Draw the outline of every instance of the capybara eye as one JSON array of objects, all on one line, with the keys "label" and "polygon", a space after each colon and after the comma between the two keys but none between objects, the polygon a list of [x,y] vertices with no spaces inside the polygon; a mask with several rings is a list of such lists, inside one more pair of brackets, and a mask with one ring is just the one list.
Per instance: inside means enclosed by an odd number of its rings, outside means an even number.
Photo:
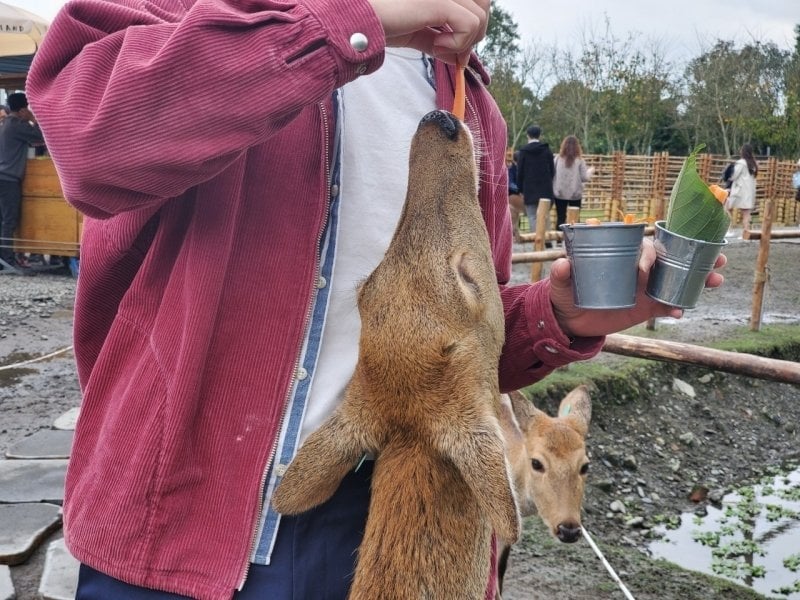
[{"label": "capybara eye", "polygon": [[544,472],[545,469],[543,464],[537,459],[532,459],[531,463],[534,470],[540,472]]},{"label": "capybara eye", "polygon": [[589,463],[586,463],[582,465],[580,469],[580,473],[581,475],[585,475],[588,473],[589,467]]}]

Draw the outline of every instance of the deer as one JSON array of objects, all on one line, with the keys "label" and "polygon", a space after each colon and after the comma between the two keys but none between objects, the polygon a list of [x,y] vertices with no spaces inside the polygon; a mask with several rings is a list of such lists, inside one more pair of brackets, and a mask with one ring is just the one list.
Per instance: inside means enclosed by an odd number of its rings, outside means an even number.
[{"label": "deer", "polygon": [[[575,543],[581,536],[581,511],[589,462],[586,452],[585,441],[591,418],[591,403],[588,386],[582,385],[575,388],[561,400],[556,418],[535,407],[519,390],[501,396],[501,411],[500,422],[504,437],[519,509],[522,517],[538,514],[552,536],[565,543]],[[498,587],[496,600],[501,600],[502,586],[512,545],[506,544],[498,549]]]},{"label": "deer", "polygon": [[493,534],[506,545],[518,540],[520,519],[500,421],[501,404],[497,369],[504,338],[504,316],[487,234],[477,197],[477,172],[471,133],[461,121],[446,111],[435,111],[422,118],[411,144],[407,195],[398,226],[383,259],[358,288],[357,301],[362,324],[357,365],[339,407],[303,444],[285,473],[271,500],[281,514],[298,514],[324,502],[334,493],[343,477],[368,453],[375,457],[368,516],[349,595],[350,600],[484,599],[490,572]]}]

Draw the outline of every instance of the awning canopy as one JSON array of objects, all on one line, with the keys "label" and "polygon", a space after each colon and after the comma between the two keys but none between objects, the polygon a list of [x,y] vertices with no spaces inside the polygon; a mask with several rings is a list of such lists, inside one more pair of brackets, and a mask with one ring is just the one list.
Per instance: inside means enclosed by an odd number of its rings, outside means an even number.
[{"label": "awning canopy", "polygon": [[18,7],[0,2],[0,57],[9,57],[32,56],[40,45],[49,25],[45,19]]}]

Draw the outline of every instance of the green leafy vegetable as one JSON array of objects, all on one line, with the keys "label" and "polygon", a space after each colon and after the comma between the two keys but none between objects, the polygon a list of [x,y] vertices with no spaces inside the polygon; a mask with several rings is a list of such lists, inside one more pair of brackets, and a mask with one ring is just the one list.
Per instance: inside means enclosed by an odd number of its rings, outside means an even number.
[{"label": "green leafy vegetable", "polygon": [[671,192],[665,229],[688,238],[718,243],[723,241],[730,224],[730,218],[724,208],[698,174],[696,168],[697,155],[706,145],[700,144],[686,159]]}]

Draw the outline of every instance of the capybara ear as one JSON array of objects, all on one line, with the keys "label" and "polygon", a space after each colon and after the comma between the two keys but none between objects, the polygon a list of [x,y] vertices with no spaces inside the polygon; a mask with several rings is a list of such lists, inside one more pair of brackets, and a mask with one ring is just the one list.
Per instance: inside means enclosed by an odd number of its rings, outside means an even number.
[{"label": "capybara ear", "polygon": [[512,544],[518,540],[520,532],[520,518],[511,482],[511,476],[505,456],[503,441],[498,428],[473,432],[466,434],[460,433],[449,440],[452,444],[443,450],[459,471],[475,497],[482,511],[487,517],[496,534],[505,542]]},{"label": "capybara ear", "polygon": [[581,385],[572,390],[560,403],[558,414],[558,418],[565,418],[575,430],[585,437],[589,429],[591,417],[591,401],[587,385]]},{"label": "capybara ear", "polygon": [[325,502],[335,493],[346,474],[356,466],[364,451],[353,435],[345,413],[337,410],[321,427],[309,436],[292,461],[272,497],[272,504],[276,511],[282,514],[293,515],[304,512]]}]

